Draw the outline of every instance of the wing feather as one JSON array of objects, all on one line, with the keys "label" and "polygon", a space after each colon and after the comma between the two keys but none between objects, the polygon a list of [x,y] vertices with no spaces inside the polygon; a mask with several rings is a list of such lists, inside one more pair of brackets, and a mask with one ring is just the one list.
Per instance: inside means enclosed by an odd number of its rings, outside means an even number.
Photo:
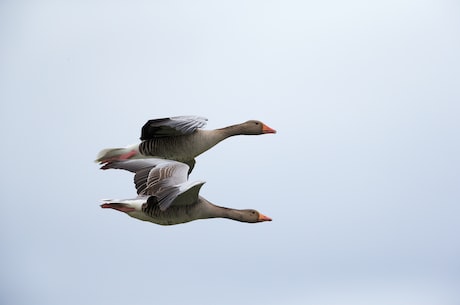
[{"label": "wing feather", "polygon": [[200,188],[206,182],[202,181],[188,181],[188,177],[189,165],[179,162],[170,160],[154,158],[136,159],[110,162],[104,165],[104,169],[114,168],[127,170],[135,173],[134,180],[137,192],[139,196],[154,196],[158,202],[158,207],[163,211],[173,205],[180,206],[192,204],[197,201]]},{"label": "wing feather", "polygon": [[146,140],[151,139],[157,137],[178,136],[183,135],[190,134],[196,131],[196,129],[201,128],[205,126],[208,119],[203,117],[197,116],[179,116],[167,118],[155,119],[147,121],[142,128],[140,140]]}]

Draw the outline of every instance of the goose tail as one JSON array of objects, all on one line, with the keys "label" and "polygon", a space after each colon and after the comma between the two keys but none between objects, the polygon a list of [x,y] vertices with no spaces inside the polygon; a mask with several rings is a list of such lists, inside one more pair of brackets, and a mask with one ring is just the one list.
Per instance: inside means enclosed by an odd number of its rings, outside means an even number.
[{"label": "goose tail", "polygon": [[102,164],[114,161],[125,160],[132,158],[137,155],[139,154],[139,152],[137,148],[138,145],[132,145],[127,147],[121,148],[109,148],[101,150],[98,154],[96,158],[95,162]]}]

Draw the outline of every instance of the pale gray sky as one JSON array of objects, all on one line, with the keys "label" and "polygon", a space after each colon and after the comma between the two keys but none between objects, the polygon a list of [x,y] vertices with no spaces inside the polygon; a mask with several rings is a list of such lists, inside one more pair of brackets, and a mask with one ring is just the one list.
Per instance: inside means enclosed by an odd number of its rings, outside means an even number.
[{"label": "pale gray sky", "polygon": [[[307,304],[321,305],[374,304],[454,305],[460,298],[460,247],[458,235],[460,228],[460,102],[460,5],[455,1],[234,1],[1,1],[0,6],[0,120],[2,148],[0,235],[0,302],[7,305],[156,304]],[[191,179],[207,181],[201,194],[216,204],[238,208],[254,208],[273,218],[273,222],[253,225],[223,220],[209,220],[169,227],[145,223],[99,207],[102,198],[129,198],[135,194],[131,174],[120,171],[100,171],[93,161],[99,149],[136,143],[145,120],[165,116],[193,114],[209,118],[208,128],[216,128],[257,118],[279,131],[276,135],[231,138],[199,157]]]}]

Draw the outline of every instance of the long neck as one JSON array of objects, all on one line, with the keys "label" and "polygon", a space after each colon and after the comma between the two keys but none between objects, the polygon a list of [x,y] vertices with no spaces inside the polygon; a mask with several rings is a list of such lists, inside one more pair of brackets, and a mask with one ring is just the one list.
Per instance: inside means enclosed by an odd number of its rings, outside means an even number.
[{"label": "long neck", "polygon": [[219,206],[213,204],[207,200],[200,196],[199,199],[201,207],[200,212],[199,218],[203,219],[212,218],[225,218],[242,222],[246,222],[244,214],[242,210],[233,209]]},{"label": "long neck", "polygon": [[[199,148],[193,153],[197,156],[211,148],[220,142],[232,136],[242,134],[242,128],[236,124],[231,126],[219,129],[211,130],[199,130],[190,137],[191,141],[198,143],[202,144],[195,147]],[[189,149],[194,145],[188,145]]]},{"label": "long neck", "polygon": [[225,135],[226,135],[225,138],[232,136],[239,135],[243,135],[244,133],[244,126],[241,124],[237,124],[218,129],[216,130]]}]

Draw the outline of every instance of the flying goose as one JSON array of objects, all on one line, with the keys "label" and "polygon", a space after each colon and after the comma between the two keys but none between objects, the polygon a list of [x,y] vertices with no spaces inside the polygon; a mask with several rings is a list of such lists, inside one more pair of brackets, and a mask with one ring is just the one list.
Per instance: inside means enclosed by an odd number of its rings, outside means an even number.
[{"label": "flying goose", "polygon": [[184,162],[190,166],[190,172],[193,168],[195,163],[195,157],[208,150],[226,138],[237,135],[257,135],[271,133],[276,133],[276,131],[258,120],[250,120],[246,122],[214,130],[205,130],[200,128],[205,127],[207,119],[203,117],[195,116],[178,116],[174,117],[149,120],[142,128],[140,140],[140,143],[123,148],[110,148],[100,151],[97,157],[96,161],[102,164],[113,161],[151,157],[156,157]]},{"label": "flying goose", "polygon": [[130,216],[145,221],[149,221],[161,225],[171,225],[189,222],[195,220],[213,218],[226,218],[238,221],[252,223],[271,221],[270,218],[252,209],[240,210],[223,207],[215,205],[199,195],[200,189],[205,181],[188,181],[189,166],[181,162],[156,158],[148,158],[146,159],[135,159],[109,162],[100,168],[105,169],[123,169],[135,173],[134,180],[138,195],[135,199],[105,200],[101,206],[103,208],[109,208],[124,212]]}]

